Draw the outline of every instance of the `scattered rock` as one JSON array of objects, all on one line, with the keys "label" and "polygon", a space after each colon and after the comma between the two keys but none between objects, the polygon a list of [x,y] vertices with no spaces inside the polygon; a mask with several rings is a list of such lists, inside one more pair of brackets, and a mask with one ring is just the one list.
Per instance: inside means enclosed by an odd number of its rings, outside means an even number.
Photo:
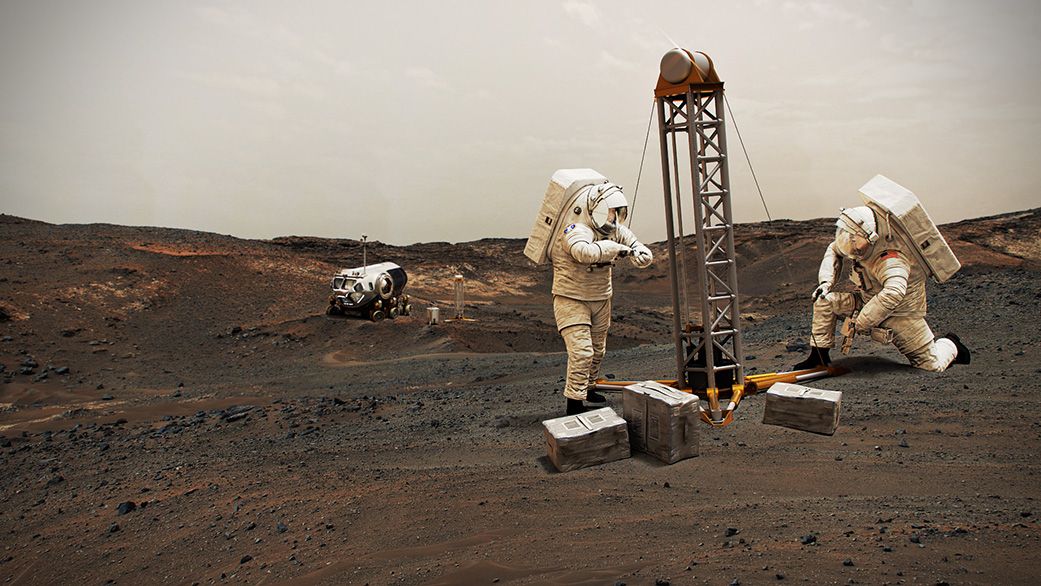
[{"label": "scattered rock", "polygon": [[115,533],[119,531],[120,530],[120,526],[116,523],[112,523],[109,528],[108,531],[110,533]]},{"label": "scattered rock", "polygon": [[250,554],[245,554],[240,560],[240,565],[248,562],[254,559]]},{"label": "scattered rock", "polygon": [[117,515],[124,515],[137,509],[137,505],[132,501],[124,501],[126,502],[119,503],[117,507]]},{"label": "scattered rock", "polygon": [[805,352],[809,351],[809,345],[806,341],[801,338],[797,338],[794,340],[788,341],[786,344],[786,352]]},{"label": "scattered rock", "polygon": [[276,526],[276,530],[278,533],[282,533],[287,532],[288,528],[284,523],[280,522],[278,522]]},{"label": "scattered rock", "polygon": [[847,558],[842,562],[843,566],[849,567],[853,567],[854,563],[852,559]]},{"label": "scattered rock", "polygon": [[812,534],[808,534],[800,537],[800,542],[804,545],[808,545],[813,544],[817,542],[817,537]]},{"label": "scattered rock", "polygon": [[727,527],[725,531],[725,535],[726,537],[730,537],[736,535],[740,532],[739,529],[732,527]]}]

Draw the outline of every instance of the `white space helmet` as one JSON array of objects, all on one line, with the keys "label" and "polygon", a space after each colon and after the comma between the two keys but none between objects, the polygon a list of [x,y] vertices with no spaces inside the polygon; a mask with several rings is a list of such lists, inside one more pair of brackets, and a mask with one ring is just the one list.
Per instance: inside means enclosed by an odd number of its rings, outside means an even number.
[{"label": "white space helmet", "polygon": [[838,231],[844,231],[854,235],[859,235],[873,243],[878,240],[878,236],[876,228],[876,222],[874,214],[868,206],[859,206],[851,208],[842,208],[836,223]]},{"label": "white space helmet", "polygon": [[872,246],[880,239],[876,229],[876,222],[874,214],[866,205],[852,208],[843,208],[836,222],[836,229],[835,242],[839,253],[849,258],[863,258],[867,250],[857,253],[855,241],[856,236],[863,238]]},{"label": "white space helmet", "polygon": [[621,187],[611,183],[605,183],[591,187],[587,197],[586,209],[594,229],[603,234],[608,235],[614,232],[618,224],[624,223],[627,217],[628,204]]}]

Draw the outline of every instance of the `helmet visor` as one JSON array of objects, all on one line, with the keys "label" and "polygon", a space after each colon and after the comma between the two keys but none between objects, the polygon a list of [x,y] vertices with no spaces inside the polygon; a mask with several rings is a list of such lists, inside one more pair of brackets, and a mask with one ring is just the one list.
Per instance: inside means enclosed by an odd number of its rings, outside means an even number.
[{"label": "helmet visor", "polygon": [[627,202],[623,192],[616,186],[608,184],[607,188],[593,196],[591,200],[590,216],[595,228],[602,233],[612,233],[617,225],[626,221],[628,211]]}]

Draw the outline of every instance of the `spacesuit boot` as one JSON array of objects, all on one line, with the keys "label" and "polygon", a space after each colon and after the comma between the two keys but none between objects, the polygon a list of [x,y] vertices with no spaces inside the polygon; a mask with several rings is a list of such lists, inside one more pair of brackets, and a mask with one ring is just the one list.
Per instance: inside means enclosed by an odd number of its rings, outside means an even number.
[{"label": "spacesuit boot", "polygon": [[952,333],[947,333],[944,337],[953,342],[958,351],[952,363],[969,365],[971,359],[970,350],[964,345],[956,334]]},{"label": "spacesuit boot", "polygon": [[575,415],[583,413],[587,411],[586,407],[584,406],[583,401],[574,399],[567,399],[566,415]]},{"label": "spacesuit boot", "polygon": [[591,388],[587,390],[587,394],[586,401],[590,403],[596,403],[600,404],[608,402],[607,401],[606,397],[601,394],[597,393],[594,389]]},{"label": "spacesuit boot", "polygon": [[820,348],[811,346],[809,356],[804,360],[794,365],[791,370],[802,370],[815,368],[828,365],[831,361],[829,356],[830,348]]}]

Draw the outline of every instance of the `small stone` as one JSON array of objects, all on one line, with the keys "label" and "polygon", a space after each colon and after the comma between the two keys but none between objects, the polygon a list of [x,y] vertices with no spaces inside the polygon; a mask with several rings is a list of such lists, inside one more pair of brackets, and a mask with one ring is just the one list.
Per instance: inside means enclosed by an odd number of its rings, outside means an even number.
[{"label": "small stone", "polygon": [[800,538],[800,542],[804,545],[808,545],[813,544],[817,542],[817,537],[811,533]]},{"label": "small stone", "polygon": [[278,533],[282,533],[287,532],[288,528],[284,523],[280,522],[276,524],[276,530]]},{"label": "small stone", "polygon": [[854,566],[854,563],[852,559],[846,559],[842,562],[843,566],[850,567]]},{"label": "small stone", "polygon": [[110,401],[114,399],[114,398],[112,395],[108,394],[101,396],[101,400],[108,401]]},{"label": "small stone", "polygon": [[119,531],[120,530],[120,526],[116,523],[112,523],[109,528],[108,531],[110,533],[115,533]]},{"label": "small stone", "polygon": [[921,541],[919,534],[913,534],[909,537],[909,541],[912,543],[918,544],[922,542]]},{"label": "small stone", "polygon": [[119,503],[117,507],[117,515],[124,515],[135,510],[137,508],[136,504],[132,501],[124,501],[126,502]]},{"label": "small stone", "polygon": [[785,579],[785,575],[782,573],[778,573],[774,575],[777,580],[783,580]]},{"label": "small stone", "polygon": [[786,351],[791,352],[805,352],[809,350],[809,344],[804,340],[800,338],[795,339],[786,343]]},{"label": "small stone", "polygon": [[900,444],[899,442],[899,447],[904,448],[909,448],[909,445],[906,439],[901,439]]},{"label": "small stone", "polygon": [[240,565],[248,562],[254,559],[251,555],[248,554],[241,557],[240,561]]},{"label": "small stone", "polygon": [[69,367],[65,366],[61,366],[54,369],[55,374],[60,375],[64,375],[69,374],[70,370]]},{"label": "small stone", "polygon": [[739,529],[732,527],[727,527],[725,531],[725,536],[728,537],[736,535],[739,533]]}]

